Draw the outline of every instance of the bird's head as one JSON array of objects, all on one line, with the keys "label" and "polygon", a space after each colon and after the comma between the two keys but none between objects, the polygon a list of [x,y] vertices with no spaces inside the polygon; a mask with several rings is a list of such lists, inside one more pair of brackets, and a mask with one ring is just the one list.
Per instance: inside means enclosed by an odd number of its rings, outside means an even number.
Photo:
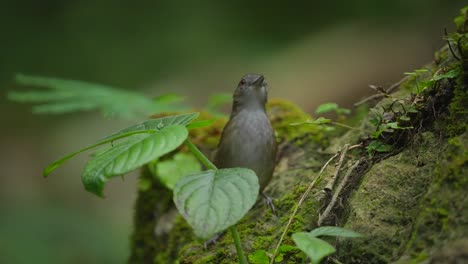
[{"label": "bird's head", "polygon": [[233,95],[234,103],[233,107],[239,109],[239,108],[246,109],[264,109],[267,101],[267,84],[265,80],[263,75],[257,74],[247,74],[242,77]]}]

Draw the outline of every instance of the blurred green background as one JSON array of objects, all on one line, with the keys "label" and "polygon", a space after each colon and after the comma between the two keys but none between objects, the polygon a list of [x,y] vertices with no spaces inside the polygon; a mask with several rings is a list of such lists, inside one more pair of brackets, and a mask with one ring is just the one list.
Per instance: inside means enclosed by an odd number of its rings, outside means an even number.
[{"label": "blurred green background", "polygon": [[90,81],[135,90],[153,96],[166,92],[176,92],[185,96],[191,105],[202,106],[210,93],[232,92],[241,76],[248,72],[264,73],[270,85],[270,96],[292,100],[310,113],[319,104],[332,101],[348,107],[370,92],[368,84],[388,85],[399,80],[403,72],[412,70],[432,60],[434,52],[444,44],[442,37],[444,28],[453,29],[452,19],[466,1],[417,0],[377,1],[373,0],[307,1],[148,1],[110,0],[91,1],[35,0],[0,1],[0,115],[1,119],[0,142],[0,263],[124,263],[129,253],[129,238],[132,228],[132,206],[136,196],[136,173],[110,182],[105,189],[106,199],[100,199],[84,191],[79,177],[86,160],[85,154],[67,163],[46,180],[41,177],[43,167],[60,156],[77,149],[135,121],[122,121],[102,118],[98,113],[80,113],[57,116],[32,115],[30,105],[22,105],[6,101],[6,91],[15,89],[13,79],[16,72]]}]

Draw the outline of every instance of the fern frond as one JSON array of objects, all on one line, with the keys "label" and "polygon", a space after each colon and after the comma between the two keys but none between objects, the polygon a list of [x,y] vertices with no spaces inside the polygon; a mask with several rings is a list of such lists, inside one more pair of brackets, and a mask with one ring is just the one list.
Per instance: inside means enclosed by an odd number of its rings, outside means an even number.
[{"label": "fern frond", "polygon": [[140,93],[119,89],[108,86],[80,81],[25,75],[19,73],[16,77],[16,82],[21,85],[41,88],[36,90],[24,91],[12,91],[8,93],[8,98],[13,101],[25,103],[33,103],[38,104],[33,107],[33,113],[61,114],[79,111],[99,110],[106,116],[119,117],[128,119],[137,117],[146,116],[161,112],[168,112],[184,110],[182,106],[175,104],[181,101],[181,97],[171,94],[152,99]]}]

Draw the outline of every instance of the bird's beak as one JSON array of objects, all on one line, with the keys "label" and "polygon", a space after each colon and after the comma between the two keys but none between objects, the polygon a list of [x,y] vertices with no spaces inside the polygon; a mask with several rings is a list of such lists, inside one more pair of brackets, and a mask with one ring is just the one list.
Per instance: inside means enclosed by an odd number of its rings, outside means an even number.
[{"label": "bird's beak", "polygon": [[264,80],[264,76],[262,75],[261,75],[252,83],[257,87],[261,87],[262,85]]}]

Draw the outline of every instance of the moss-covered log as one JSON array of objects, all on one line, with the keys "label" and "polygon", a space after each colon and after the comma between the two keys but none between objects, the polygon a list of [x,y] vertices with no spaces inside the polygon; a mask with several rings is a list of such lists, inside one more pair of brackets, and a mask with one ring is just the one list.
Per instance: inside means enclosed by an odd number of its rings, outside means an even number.
[{"label": "moss-covered log", "polygon": [[[468,135],[467,129],[468,113],[467,75],[468,69],[468,44],[466,14],[466,8],[456,20],[459,31],[450,35],[451,43],[437,52],[434,62],[411,75],[391,94],[382,94],[385,99],[377,103],[355,126],[357,128],[340,135],[318,125],[294,126],[289,124],[312,118],[290,103],[273,99],[267,108],[278,135],[280,153],[274,177],[266,191],[274,197],[279,216],[274,216],[261,200],[237,226],[246,252],[250,256],[266,254],[271,255],[292,212],[300,197],[326,161],[346,144],[359,146],[347,152],[343,166],[346,170],[352,162],[359,160],[359,166],[353,170],[324,224],[343,226],[364,234],[365,238],[332,241],[339,251],[332,257],[344,263],[468,263]],[[142,174],[139,195],[136,205],[135,222],[130,263],[236,263],[237,256],[230,233],[225,235],[214,245],[205,250],[202,241],[198,241],[185,221],[178,215],[172,202],[171,194],[148,170]],[[330,191],[323,191],[335,169],[330,165],[325,172],[325,179],[314,188],[296,215],[276,258],[277,263],[299,263],[305,259],[303,253],[293,247],[290,233],[312,229],[317,226],[317,220],[330,201]],[[212,127],[195,131],[191,136],[207,154],[214,149],[224,121],[220,121]]]}]

